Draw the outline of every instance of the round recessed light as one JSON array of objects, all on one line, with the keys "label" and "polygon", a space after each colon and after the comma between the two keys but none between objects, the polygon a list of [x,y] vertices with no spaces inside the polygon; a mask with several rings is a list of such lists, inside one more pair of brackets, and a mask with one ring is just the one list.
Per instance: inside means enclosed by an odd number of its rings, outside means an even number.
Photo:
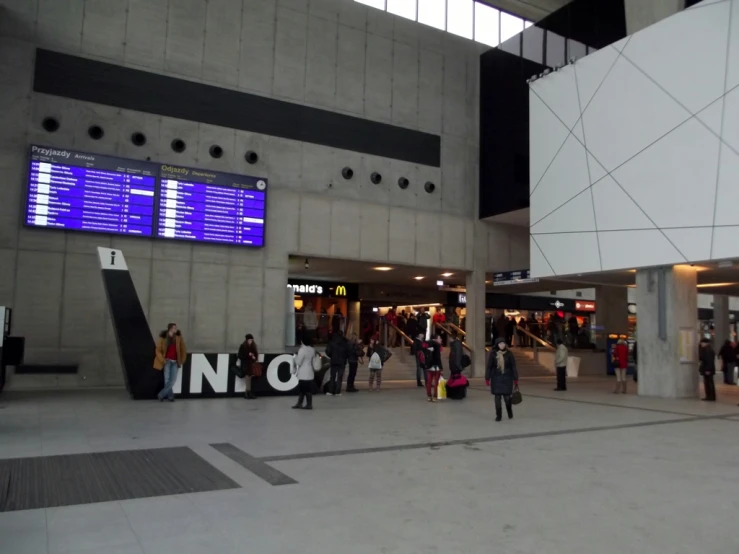
[{"label": "round recessed light", "polygon": [[453,273],[451,273],[447,272],[447,273],[440,274],[444,277],[449,277],[453,276]]},{"label": "round recessed light", "polygon": [[392,267],[382,266],[381,267],[377,267],[373,268],[374,270],[379,271],[383,271],[383,272],[392,270]]},{"label": "round recessed light", "polygon": [[419,281],[424,279],[424,276],[418,276],[414,277],[415,280]]}]

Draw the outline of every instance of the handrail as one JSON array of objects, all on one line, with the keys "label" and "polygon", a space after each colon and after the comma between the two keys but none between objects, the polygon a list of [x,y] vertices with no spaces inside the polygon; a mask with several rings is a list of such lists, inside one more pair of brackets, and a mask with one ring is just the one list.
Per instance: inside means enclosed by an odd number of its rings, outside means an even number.
[{"label": "handrail", "polygon": [[465,330],[451,322],[446,322],[446,324],[454,330],[456,330],[456,331],[464,336],[467,334]]},{"label": "handrail", "polygon": [[[441,324],[437,322],[433,322],[434,326],[439,328],[448,334],[451,334],[449,330],[447,329]],[[471,354],[475,353],[474,352],[469,346],[468,344],[463,341],[460,341],[463,347],[464,348]]]},{"label": "handrail", "polygon": [[553,350],[557,350],[552,344],[537,336],[532,333],[527,329],[516,325],[515,328],[517,331],[522,333],[526,335],[544,347]]},{"label": "handrail", "polygon": [[394,324],[390,322],[390,326],[394,328],[400,335],[403,338],[408,342],[410,347],[413,343],[413,339],[412,339],[403,331]]}]

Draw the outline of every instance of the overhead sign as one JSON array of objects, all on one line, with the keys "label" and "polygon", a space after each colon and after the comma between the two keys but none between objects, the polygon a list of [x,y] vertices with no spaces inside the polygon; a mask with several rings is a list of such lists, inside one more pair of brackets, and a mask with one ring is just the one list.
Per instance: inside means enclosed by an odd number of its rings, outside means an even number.
[{"label": "overhead sign", "polygon": [[358,299],[358,289],[357,285],[351,284],[326,282],[322,281],[313,281],[298,279],[289,279],[287,287],[292,288],[295,294],[300,294],[310,296],[318,296],[344,298]]},{"label": "overhead sign", "polygon": [[466,293],[458,293],[458,303],[462,305],[466,305],[467,304],[467,300]]},{"label": "overhead sign", "polygon": [[595,302],[587,301],[576,301],[575,306],[576,311],[596,312],[596,306]]},{"label": "overhead sign", "polygon": [[555,300],[555,301],[550,303],[550,305],[554,307],[558,310],[564,307],[566,305],[559,300]]},{"label": "overhead sign", "polygon": [[493,285],[496,286],[510,285],[526,283],[534,283],[539,281],[539,278],[530,278],[530,271],[529,269],[515,271],[495,273],[493,277]]}]

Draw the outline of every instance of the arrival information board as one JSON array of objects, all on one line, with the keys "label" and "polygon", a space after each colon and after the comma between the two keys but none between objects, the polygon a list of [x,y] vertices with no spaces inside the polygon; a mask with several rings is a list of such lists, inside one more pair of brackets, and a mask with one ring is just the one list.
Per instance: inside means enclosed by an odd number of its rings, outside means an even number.
[{"label": "arrival information board", "polygon": [[232,244],[259,247],[264,246],[264,234],[267,181],[261,178],[167,165],[159,165],[158,236],[164,238]]},{"label": "arrival information board", "polygon": [[31,145],[31,153],[25,223],[30,226],[130,235],[153,236],[155,193],[158,164]]}]

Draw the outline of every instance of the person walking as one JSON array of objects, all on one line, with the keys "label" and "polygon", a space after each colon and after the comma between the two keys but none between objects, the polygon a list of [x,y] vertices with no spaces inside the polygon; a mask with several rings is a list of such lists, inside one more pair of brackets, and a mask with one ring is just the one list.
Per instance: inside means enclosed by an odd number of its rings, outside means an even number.
[{"label": "person walking", "polygon": [[714,378],[716,372],[715,361],[716,356],[713,348],[710,343],[710,339],[702,338],[700,342],[699,355],[699,371],[701,376],[703,376],[704,384],[705,396],[702,401],[716,402],[716,394]]},{"label": "person walking", "polygon": [[164,372],[164,388],[157,394],[160,401],[168,400],[174,403],[174,394],[173,390],[176,380],[178,371],[186,361],[187,353],[185,342],[175,323],[169,323],[166,330],[161,332],[155,350],[155,358],[153,364],[154,369]]},{"label": "person walking", "polygon": [[[382,371],[384,364],[390,357],[390,353],[383,347],[379,343],[378,339],[375,338],[370,341],[370,344],[367,350],[367,356],[369,360],[369,364],[368,364],[370,372],[369,381],[369,392],[379,392],[381,387],[382,377]],[[374,386],[375,380],[377,383],[377,387],[375,390]]]},{"label": "person walking", "polygon": [[501,401],[505,402],[508,418],[512,420],[513,416],[511,397],[513,393],[514,389],[518,387],[518,374],[514,356],[508,348],[506,342],[505,337],[500,337],[495,340],[495,349],[491,352],[486,365],[486,385],[490,387],[491,391],[495,398],[496,420],[498,423],[502,418],[502,408]]},{"label": "person walking", "polygon": [[566,369],[568,358],[568,350],[560,337],[557,341],[557,346],[555,354],[555,362],[557,385],[554,391],[567,391],[566,380],[566,376],[567,374]]},{"label": "person walking", "polygon": [[734,373],[737,362],[737,355],[735,346],[727,339],[719,352],[719,357],[722,362],[722,371],[724,375],[724,384],[730,385],[734,385]]},{"label": "person walking", "polygon": [[330,360],[330,380],[328,389],[326,396],[341,396],[343,377],[349,353],[349,345],[341,330],[337,330],[333,336],[326,349],[326,355]]},{"label": "person walking", "polygon": [[440,334],[436,334],[431,342],[429,346],[431,353],[431,366],[427,369],[426,382],[426,389],[429,402],[435,402],[437,399],[438,385],[439,379],[443,370],[442,357],[442,339]]},{"label": "person walking", "polygon": [[[301,409],[312,410],[312,399],[315,386],[315,373],[313,361],[318,355],[313,346],[313,342],[311,336],[304,336],[301,346],[295,358],[294,366],[292,371],[299,381],[298,387],[299,393],[299,397],[297,403],[291,408],[296,409]],[[306,403],[304,408],[303,404],[304,400]]]},{"label": "person walking", "polygon": [[616,383],[613,394],[627,394],[627,381],[628,355],[628,345],[624,339],[619,339],[614,349],[614,369],[616,376]]},{"label": "person walking", "polygon": [[252,334],[246,334],[244,342],[240,345],[237,357],[245,373],[245,386],[246,384],[245,395],[245,399],[256,399],[256,396],[252,392],[252,381],[254,364],[258,362],[258,350]]},{"label": "person walking", "polygon": [[346,391],[349,393],[355,393],[359,391],[355,386],[355,382],[358,366],[359,363],[363,363],[364,352],[361,341],[359,339],[356,334],[353,334],[349,342],[348,357],[349,372]]}]

